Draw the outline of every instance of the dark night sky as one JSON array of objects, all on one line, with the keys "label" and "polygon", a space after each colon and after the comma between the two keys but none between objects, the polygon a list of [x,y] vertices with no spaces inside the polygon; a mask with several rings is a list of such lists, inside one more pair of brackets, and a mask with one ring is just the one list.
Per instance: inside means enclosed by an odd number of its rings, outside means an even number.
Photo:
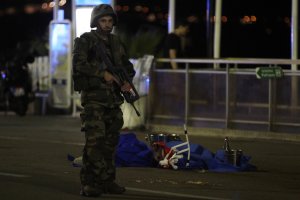
[{"label": "dark night sky", "polygon": [[[254,0],[250,1],[242,0],[223,0],[223,15],[228,16],[228,22],[222,25],[222,53],[223,57],[276,57],[282,58],[289,57],[290,26],[284,22],[284,17],[290,17],[291,9],[291,0],[280,1],[266,0]],[[23,11],[24,5],[30,3],[35,4],[43,2],[49,2],[52,0],[1,0],[0,9],[1,37],[1,44],[0,53],[13,51],[16,45],[20,41],[26,41],[36,39],[47,40],[48,26],[52,18],[52,12],[37,12],[33,14],[25,14]],[[205,10],[207,0],[176,0],[177,4],[176,12],[178,17],[184,18],[192,14],[196,14],[199,18],[199,23],[193,25],[194,33],[191,35],[198,53],[194,53],[193,57],[206,57],[206,48],[208,44],[206,34]],[[168,6],[168,0],[116,0],[117,5],[136,5],[138,1],[142,5],[149,6],[151,12],[160,7],[161,12],[167,12]],[[250,25],[240,25],[240,19],[245,15],[255,15],[257,18],[257,23]],[[130,14],[119,13],[121,23],[130,24],[127,20],[136,21]],[[2,11],[10,7],[17,7],[17,13],[12,15],[4,14]],[[70,0],[65,7],[67,18],[70,18]],[[138,29],[141,23],[135,26]],[[163,25],[166,29],[166,24]],[[262,50],[259,53],[258,49]]]}]

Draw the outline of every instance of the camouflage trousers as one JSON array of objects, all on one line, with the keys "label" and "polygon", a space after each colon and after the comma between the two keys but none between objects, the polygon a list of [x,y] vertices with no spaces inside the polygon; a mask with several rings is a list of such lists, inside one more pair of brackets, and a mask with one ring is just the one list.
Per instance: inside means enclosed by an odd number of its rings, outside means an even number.
[{"label": "camouflage trousers", "polygon": [[96,104],[86,104],[84,109],[80,115],[82,123],[82,129],[85,133],[85,145],[83,151],[83,165],[80,171],[80,179],[82,185],[101,186],[107,182],[115,181],[116,172],[115,161],[115,154],[117,145],[119,141],[120,131],[123,125],[123,113],[119,107],[109,108],[102,105]]}]

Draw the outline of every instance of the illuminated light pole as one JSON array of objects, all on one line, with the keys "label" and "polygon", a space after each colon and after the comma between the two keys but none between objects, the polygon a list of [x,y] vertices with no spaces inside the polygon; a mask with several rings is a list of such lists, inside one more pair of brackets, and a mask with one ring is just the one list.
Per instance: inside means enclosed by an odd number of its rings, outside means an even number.
[{"label": "illuminated light pole", "polygon": [[59,5],[57,4],[59,4],[59,0],[54,0],[53,15],[53,19],[55,22],[58,18],[58,9]]},{"label": "illuminated light pole", "polygon": [[[293,60],[296,60],[298,57],[298,0],[292,0],[292,6],[291,17],[292,21],[291,26],[291,56]],[[293,64],[292,66],[292,70],[297,70],[297,65]]]},{"label": "illuminated light pole", "polygon": [[[216,0],[215,13],[215,17],[214,40],[214,59],[220,58],[220,51],[221,33],[221,25],[222,7],[222,0]],[[219,67],[219,65],[218,64],[214,64],[214,69],[218,69]]]},{"label": "illuminated light pole", "polygon": [[175,29],[175,18],[176,0],[169,0],[169,9],[168,24],[168,33],[170,33],[174,31]]},{"label": "illuminated light pole", "polygon": [[212,36],[213,29],[212,24],[211,18],[212,14],[212,0],[206,0],[206,33],[207,49],[207,56],[208,58],[212,58],[213,43]]},{"label": "illuminated light pole", "polygon": [[[71,105],[71,98],[70,100],[71,92],[71,59],[72,37],[72,26],[70,21],[64,19],[64,10],[59,10],[59,1],[55,0],[50,3],[50,5],[53,9],[53,19],[50,23],[49,28],[49,83],[49,92],[52,94],[47,98],[50,98],[50,105],[55,108],[68,109]],[[61,1],[62,5],[64,3]]]},{"label": "illuminated light pole", "polygon": [[115,9],[116,4],[116,0],[110,0],[111,3],[110,3],[113,8]]},{"label": "illuminated light pole", "polygon": [[[292,60],[297,60],[298,58],[298,0],[292,0],[292,6],[291,17],[292,21],[291,26],[291,56]],[[298,106],[298,97],[299,99],[298,92],[298,83],[299,79],[297,76],[293,76],[292,78],[291,76],[291,107],[294,108]],[[298,68],[296,64],[292,64],[291,69],[293,71],[298,71]],[[292,109],[292,114],[296,114],[296,109]]]}]

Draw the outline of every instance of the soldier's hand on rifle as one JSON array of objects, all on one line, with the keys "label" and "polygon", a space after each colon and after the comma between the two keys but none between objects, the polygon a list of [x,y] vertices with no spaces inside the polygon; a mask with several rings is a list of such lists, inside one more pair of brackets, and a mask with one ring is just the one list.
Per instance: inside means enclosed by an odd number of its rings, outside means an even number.
[{"label": "soldier's hand on rifle", "polygon": [[127,82],[123,82],[125,83],[121,86],[121,91],[126,92],[130,92],[132,88],[131,89],[131,85]]},{"label": "soldier's hand on rifle", "polygon": [[104,73],[104,79],[108,84],[112,84],[114,81],[118,84],[120,83],[118,81],[110,72],[106,71]]}]

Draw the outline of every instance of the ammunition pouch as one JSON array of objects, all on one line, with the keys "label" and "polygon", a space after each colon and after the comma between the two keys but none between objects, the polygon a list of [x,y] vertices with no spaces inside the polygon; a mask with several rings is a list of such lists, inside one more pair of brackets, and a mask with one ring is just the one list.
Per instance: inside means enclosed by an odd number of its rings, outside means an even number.
[{"label": "ammunition pouch", "polygon": [[98,77],[90,77],[78,74],[73,74],[72,77],[73,77],[74,89],[75,91],[79,91],[97,89],[103,88],[104,84],[102,81],[102,79]]}]

